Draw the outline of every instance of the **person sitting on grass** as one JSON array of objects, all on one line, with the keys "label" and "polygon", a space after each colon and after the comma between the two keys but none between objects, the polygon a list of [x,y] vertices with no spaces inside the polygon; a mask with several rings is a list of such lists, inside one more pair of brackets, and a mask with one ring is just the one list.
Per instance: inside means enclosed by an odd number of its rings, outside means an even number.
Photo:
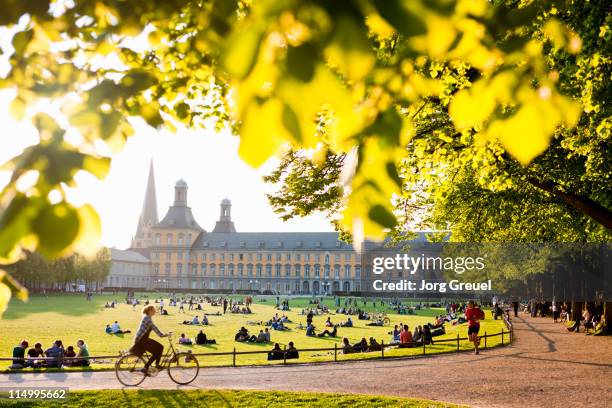
[{"label": "person sitting on grass", "polygon": [[370,341],[367,352],[380,351],[381,351],[382,346],[372,337],[370,337],[369,340]]},{"label": "person sitting on grass", "polygon": [[192,343],[191,339],[186,337],[187,336],[183,333],[182,333],[179,338],[178,341],[179,344],[186,345],[191,345]]},{"label": "person sitting on grass", "polygon": [[47,367],[59,367],[59,358],[63,355],[64,351],[63,345],[61,340],[56,340],[50,348],[45,351],[45,356],[50,359],[47,362]]},{"label": "person sitting on grass", "polygon": [[294,343],[290,341],[287,348],[285,352],[286,357],[284,358],[289,359],[298,359],[299,357],[299,353],[297,349],[295,348]]},{"label": "person sitting on grass", "polygon": [[397,324],[396,326],[395,324],[394,329],[392,332],[392,341],[395,342],[400,342],[400,336],[401,332]]},{"label": "person sitting on grass", "polygon": [[129,330],[122,330],[119,325],[117,320],[111,326],[112,334],[127,334],[132,332]]},{"label": "person sitting on grass", "polygon": [[[264,343],[268,341],[266,337],[266,332],[265,334],[263,330],[260,330],[259,334],[258,334],[256,342],[259,343]],[[267,328],[266,329],[267,331]]]},{"label": "person sitting on grass", "polygon": [[336,325],[331,332],[328,330],[327,329],[317,335],[319,337],[323,337],[326,335],[328,335],[330,337],[337,337],[337,328],[338,326]]},{"label": "person sitting on grass", "polygon": [[28,349],[29,344],[27,340],[22,340],[19,345],[15,346],[13,350],[13,364],[8,368],[15,369],[23,369],[26,363],[25,360],[25,355],[27,347]]},{"label": "person sitting on grass", "polygon": [[309,323],[306,329],[306,336],[315,336],[315,327],[311,324],[313,323]]},{"label": "person sitting on grass", "polygon": [[402,330],[400,334],[400,344],[402,344],[407,345],[403,347],[405,347],[411,344],[413,340],[413,337],[408,325],[404,325]]},{"label": "person sitting on grass", "polygon": [[356,352],[363,352],[367,351],[368,346],[367,342],[365,338],[362,338],[362,339],[360,342],[356,343],[352,346],[353,351]]},{"label": "person sitting on grass", "polygon": [[[30,348],[27,353],[29,358],[33,358],[44,357],[44,352],[42,348],[42,343],[39,342],[35,343],[34,348]],[[44,361],[45,360],[28,360],[25,365],[34,368],[38,368],[42,366]]]},{"label": "person sitting on grass", "polygon": [[79,350],[76,357],[80,358],[79,359],[73,361],[73,366],[89,366],[89,351],[87,346],[84,341],[85,340],[79,339],[77,342],[77,346]]},{"label": "person sitting on grass", "polygon": [[428,326],[426,324],[422,329],[422,339],[420,340],[426,344],[433,344],[432,335],[432,334]]},{"label": "person sitting on grass", "polygon": [[383,326],[384,324],[383,320],[381,320],[379,319],[366,324],[368,326]]},{"label": "person sitting on grass", "polygon": [[201,322],[202,325],[209,325],[209,321],[206,315],[203,315]]},{"label": "person sitting on grass", "polygon": [[107,324],[105,330],[106,333],[108,334],[112,334],[113,332],[111,327],[110,324]]},{"label": "person sitting on grass", "polygon": [[354,353],[355,351],[349,341],[347,337],[343,338],[342,352],[345,354]]},{"label": "person sitting on grass", "polygon": [[73,346],[68,346],[64,352],[63,358],[67,358],[71,358],[70,359],[63,362],[64,367],[65,366],[70,366],[74,365],[75,361],[71,359],[77,356]]},{"label": "person sitting on grass", "polygon": [[284,352],[283,351],[280,347],[279,343],[275,343],[273,349],[268,354],[268,360],[282,360],[284,356]]},{"label": "person sitting on grass", "polygon": [[342,327],[353,327],[353,322],[350,316],[349,316],[346,322],[341,322],[340,325]]},{"label": "person sitting on grass", "polygon": [[216,340],[214,339],[207,339],[207,337],[203,331],[201,329],[200,331],[196,336],[196,344],[200,345],[209,344],[216,344]]},{"label": "person sitting on grass", "polygon": [[328,327],[332,327],[334,326],[332,322],[331,323],[331,319],[332,318],[328,317],[325,323],[325,326]]}]

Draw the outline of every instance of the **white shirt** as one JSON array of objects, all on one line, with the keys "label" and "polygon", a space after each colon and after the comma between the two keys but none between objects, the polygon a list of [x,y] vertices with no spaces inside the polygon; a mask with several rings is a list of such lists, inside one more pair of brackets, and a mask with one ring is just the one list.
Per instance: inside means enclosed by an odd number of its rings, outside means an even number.
[{"label": "white shirt", "polygon": [[114,332],[116,332],[120,330],[120,327],[118,323],[116,322],[111,325],[111,330]]}]

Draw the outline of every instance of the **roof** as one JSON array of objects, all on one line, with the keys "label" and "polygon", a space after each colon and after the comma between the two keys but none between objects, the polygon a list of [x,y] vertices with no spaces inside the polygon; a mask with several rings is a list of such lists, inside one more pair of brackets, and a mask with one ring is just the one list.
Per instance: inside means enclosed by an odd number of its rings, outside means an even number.
[{"label": "roof", "polygon": [[[215,249],[238,250],[251,249],[282,250],[354,250],[353,245],[340,240],[338,232],[246,232],[222,233],[214,231],[200,234],[193,245],[192,249]],[[418,233],[418,236],[411,242],[427,242],[426,233]]]},{"label": "roof", "polygon": [[182,187],[187,187],[187,184],[185,180],[181,179],[180,179],[176,182],[175,186],[177,187],[181,186]]},{"label": "roof", "polygon": [[156,197],[155,180],[154,176],[153,161],[150,162],[149,172],[143,205],[140,217],[138,222],[136,236],[139,237],[143,237],[145,232],[145,226],[150,225],[155,225],[158,221],[157,199]]},{"label": "roof", "polygon": [[110,248],[111,254],[111,260],[117,262],[115,261],[126,262],[135,262],[148,263],[149,259],[141,254],[135,251],[131,250],[122,250],[114,248]]},{"label": "roof", "polygon": [[197,223],[192,213],[191,208],[183,205],[171,206],[163,219],[152,228],[184,228],[195,229],[200,231],[204,230]]},{"label": "roof", "polygon": [[231,205],[231,201],[227,198],[224,198],[221,202],[222,205]]},{"label": "roof", "polygon": [[194,243],[193,249],[202,249],[206,248],[211,249],[259,249],[263,248],[268,249],[338,249],[352,250],[352,245],[338,240],[338,233],[334,232],[245,232],[226,233],[213,232],[201,234]]}]

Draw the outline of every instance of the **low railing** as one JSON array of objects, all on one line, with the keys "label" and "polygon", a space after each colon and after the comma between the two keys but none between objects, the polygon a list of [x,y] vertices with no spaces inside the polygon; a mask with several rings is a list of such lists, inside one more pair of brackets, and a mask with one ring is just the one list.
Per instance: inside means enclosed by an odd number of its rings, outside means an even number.
[{"label": "low railing", "polygon": [[[380,353],[379,357],[372,358],[413,358],[427,356],[427,346],[432,346],[450,343],[456,343],[456,353],[461,350],[461,341],[470,340],[466,337],[461,337],[458,333],[456,338],[434,340],[429,344],[425,342],[397,343],[385,343],[384,340],[379,343],[380,350],[367,352],[368,356],[374,353]],[[222,352],[193,353],[194,356],[201,357],[226,356],[232,356],[232,362],[231,366],[237,367],[237,356],[246,355],[264,354],[269,355],[273,350],[236,351],[235,346],[232,351]],[[53,366],[48,368],[60,368],[66,363],[77,361],[83,361],[84,357],[60,357],[45,357],[31,358],[27,357],[22,359],[10,358],[0,358],[0,361],[54,361]],[[483,348],[488,349],[487,339],[501,336],[501,345],[505,345],[505,336],[508,340],[507,343],[511,343],[513,338],[513,332],[511,323],[508,318],[506,325],[510,329],[506,331],[502,328],[501,332],[492,334],[485,333],[479,338],[484,341]],[[333,348],[310,348],[291,350],[293,352],[303,353],[306,352],[333,352],[333,361],[338,362],[338,354],[344,350],[335,343]],[[422,349],[422,352],[417,354],[396,356],[385,356],[385,349],[396,348]],[[92,361],[108,359],[118,359],[121,355],[112,355],[107,356],[90,356],[85,359],[91,363]],[[286,346],[283,350],[273,351],[276,353],[283,354],[282,362],[287,365],[287,351]],[[345,355],[354,354],[367,353],[361,351],[355,351]],[[433,353],[436,354],[444,354],[449,352]],[[357,359],[341,359],[344,361]],[[279,361],[282,359],[272,360],[273,361]],[[506,318],[504,315],[504,320],[506,323]]]}]

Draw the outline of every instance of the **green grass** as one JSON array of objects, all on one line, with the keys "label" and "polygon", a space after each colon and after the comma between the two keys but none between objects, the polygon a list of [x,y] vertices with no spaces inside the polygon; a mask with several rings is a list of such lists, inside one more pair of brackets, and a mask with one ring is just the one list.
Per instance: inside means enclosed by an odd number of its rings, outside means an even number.
[{"label": "green grass", "polygon": [[[87,303],[83,295],[68,295],[32,296],[28,302],[12,301],[0,322],[0,356],[10,357],[13,347],[26,338],[32,345],[39,340],[45,350],[55,339],[61,339],[66,346],[73,345],[81,338],[87,342],[91,356],[117,355],[119,351],[128,349],[132,343],[134,334],[109,335],[104,332],[105,324],[118,320],[122,328],[135,331],[140,320],[140,305],[135,312],[131,306],[119,303],[116,309],[105,309],[103,303],[114,298],[120,301],[123,294],[115,297],[108,295],[95,295],[93,301]],[[252,305],[253,315],[227,314],[223,316],[208,316],[212,326],[190,326],[179,324],[184,320],[190,320],[196,312],[178,313],[178,307],[169,307],[169,316],[155,316],[155,322],[162,331],[173,331],[177,336],[182,333],[193,339],[201,328],[208,337],[218,340],[216,345],[195,346],[179,346],[181,350],[191,350],[195,353],[240,351],[269,350],[272,344],[235,343],[234,336],[240,326],[245,326],[251,333],[256,334],[265,327],[257,325],[248,325],[247,321],[266,321],[276,313],[274,299],[269,299],[265,302]],[[302,306],[308,306],[308,298],[290,299],[291,311],[286,313],[293,323],[287,325],[292,330],[281,332],[272,330],[272,341],[280,343],[282,347],[292,340],[298,349],[341,347],[342,337],[348,337],[352,344],[364,338],[373,337],[379,341],[390,342],[393,325],[403,323],[412,327],[433,321],[433,316],[443,313],[443,309],[429,309],[418,311],[416,315],[398,315],[390,312],[388,306],[382,307],[378,303],[378,309],[386,311],[391,320],[391,327],[366,327],[367,321],[360,321],[353,316],[355,328],[338,328],[338,338],[307,337],[304,330],[297,329],[297,323],[305,324],[305,316],[299,315]],[[299,360],[288,360],[292,363],[327,361],[333,360],[333,351],[301,352]],[[232,365],[232,356],[200,356],[200,366]],[[499,333],[504,327],[502,320],[493,321],[487,311],[487,319],[481,322],[481,334]],[[265,354],[237,355],[236,365],[268,364]],[[434,339],[456,339],[457,335],[467,338],[467,325],[453,326],[447,324],[447,334]],[[423,354],[422,348],[404,349],[385,349],[385,356],[395,357]],[[456,351],[456,342],[427,345],[427,354]],[[380,356],[380,352],[343,355],[338,352],[338,360],[376,358]],[[93,369],[112,368],[112,359],[91,364]],[[327,316],[315,316],[314,323],[318,330],[322,330]],[[488,339],[487,347],[495,347],[501,343],[500,336]],[[204,312],[213,313],[223,309],[204,304]],[[331,314],[334,323],[346,320],[346,316]],[[471,344],[462,340],[459,349],[466,350],[471,348]],[[6,369],[10,362],[0,362],[0,369]],[[331,306],[334,299],[327,299],[326,303]],[[368,301],[368,308],[373,309],[372,303]]]},{"label": "green grass", "polygon": [[[334,407],[369,408],[374,407],[436,408],[441,407],[459,407],[458,405],[418,399],[396,398],[363,395],[283,392],[273,391],[267,392],[257,391],[201,390],[135,391],[107,390],[94,392],[74,392],[70,394],[68,401],[62,403],[62,407],[99,407],[104,406],[138,408],[143,407],[206,407],[210,408],[223,407],[317,407],[325,408]],[[35,407],[45,407],[58,406],[56,401],[33,402],[19,403],[18,406]]]}]

